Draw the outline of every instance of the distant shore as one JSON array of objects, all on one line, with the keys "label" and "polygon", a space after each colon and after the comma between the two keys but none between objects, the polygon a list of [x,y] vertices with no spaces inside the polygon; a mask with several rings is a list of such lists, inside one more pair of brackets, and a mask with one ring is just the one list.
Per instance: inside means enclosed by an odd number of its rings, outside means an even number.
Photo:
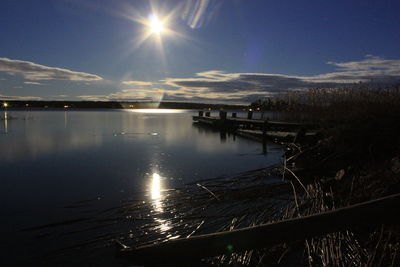
[{"label": "distant shore", "polygon": [[30,109],[34,108],[41,109],[128,109],[126,108],[135,109],[155,108],[174,109],[241,109],[248,108],[248,106],[244,105],[212,104],[198,103],[170,102],[129,102],[107,101],[35,101],[31,100],[27,101],[19,100],[0,100],[3,104],[2,107],[5,108],[4,103],[6,103],[7,108],[14,109],[14,108],[21,109]]}]

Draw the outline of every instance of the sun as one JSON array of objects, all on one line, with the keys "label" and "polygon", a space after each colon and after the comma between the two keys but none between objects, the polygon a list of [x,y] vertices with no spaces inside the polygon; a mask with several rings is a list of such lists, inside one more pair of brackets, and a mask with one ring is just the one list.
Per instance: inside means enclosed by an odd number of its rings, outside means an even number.
[{"label": "sun", "polygon": [[164,22],[160,21],[156,15],[150,15],[149,20],[149,24],[150,32],[152,33],[159,34],[165,30],[164,27]]},{"label": "sun", "polygon": [[164,49],[163,44],[165,40],[170,40],[174,39],[176,40],[187,39],[187,37],[173,29],[176,25],[176,19],[180,16],[181,8],[178,7],[169,11],[163,10],[154,5],[152,5],[148,13],[142,13],[138,10],[133,8],[127,8],[126,13],[120,14],[124,17],[139,25],[135,26],[135,30],[134,39],[132,39],[130,53],[141,47],[144,43],[149,42],[149,47],[154,48],[159,52],[161,52],[162,60],[165,61]]}]

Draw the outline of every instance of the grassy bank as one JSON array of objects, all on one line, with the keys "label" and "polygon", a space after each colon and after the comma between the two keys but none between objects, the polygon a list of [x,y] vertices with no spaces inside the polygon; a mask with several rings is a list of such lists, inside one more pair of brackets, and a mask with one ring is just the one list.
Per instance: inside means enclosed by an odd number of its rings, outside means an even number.
[{"label": "grassy bank", "polygon": [[[285,165],[290,166],[287,171],[292,178],[296,176],[295,180],[300,181],[306,186],[308,192],[299,205],[299,216],[331,210],[361,202],[400,192],[400,164],[399,160],[400,150],[400,92],[398,86],[379,88],[371,88],[363,86],[334,89],[313,89],[308,93],[309,101],[307,106],[294,103],[291,107],[293,111],[304,112],[307,119],[319,122],[326,127],[322,132],[322,137],[318,142],[300,147],[293,144],[288,144],[289,151],[286,155]],[[305,255],[309,265],[395,266],[399,264],[398,250],[399,246],[399,232],[397,221],[389,225],[372,226],[368,229],[360,229],[336,233],[305,241]]]}]

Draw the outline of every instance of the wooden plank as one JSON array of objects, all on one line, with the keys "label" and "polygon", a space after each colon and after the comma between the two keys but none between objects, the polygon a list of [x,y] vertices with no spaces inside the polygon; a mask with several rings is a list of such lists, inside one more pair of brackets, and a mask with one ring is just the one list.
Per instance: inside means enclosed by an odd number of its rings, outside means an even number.
[{"label": "wooden plank", "polygon": [[[261,127],[266,123],[269,125],[267,126],[278,127],[317,127],[317,125],[312,123],[296,122],[273,121],[257,119],[235,118],[226,118],[226,121],[231,123],[242,124],[252,124]],[[209,117],[197,116],[193,116],[193,120],[198,121],[205,120],[209,120],[218,121],[221,119],[218,117]]]},{"label": "wooden plank", "polygon": [[134,248],[125,247],[119,251],[119,256],[138,262],[144,262],[191,261],[197,259],[240,251],[266,247],[275,244],[309,238],[328,233],[351,228],[357,226],[365,225],[370,226],[378,223],[399,221],[400,217],[399,208],[400,198],[400,194],[393,195],[335,210],[313,215],[272,223],[225,232],[215,233],[173,240],[162,243],[155,244]]},{"label": "wooden plank", "polygon": [[[297,133],[298,132],[286,131],[266,131],[267,137],[273,138],[274,137],[280,138],[289,137],[295,137]],[[239,129],[241,130],[237,130],[237,131],[238,134],[242,133],[250,135],[261,137],[263,136],[263,131],[261,130],[255,130]],[[313,136],[317,134],[316,132],[307,132],[306,131],[305,136]]]}]

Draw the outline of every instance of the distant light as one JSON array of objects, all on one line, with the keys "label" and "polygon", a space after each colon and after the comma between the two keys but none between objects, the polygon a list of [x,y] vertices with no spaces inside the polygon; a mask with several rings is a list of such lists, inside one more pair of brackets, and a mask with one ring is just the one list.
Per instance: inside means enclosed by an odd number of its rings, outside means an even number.
[{"label": "distant light", "polygon": [[26,107],[29,107],[29,104],[25,104]]},{"label": "distant light", "polygon": [[8,103],[4,102],[3,105],[3,107],[6,107],[4,108],[8,107]]},{"label": "distant light", "polygon": [[69,106],[68,105],[64,105],[64,108],[69,108]]},{"label": "distant light", "polygon": [[249,109],[249,111],[252,111],[252,109]]}]

